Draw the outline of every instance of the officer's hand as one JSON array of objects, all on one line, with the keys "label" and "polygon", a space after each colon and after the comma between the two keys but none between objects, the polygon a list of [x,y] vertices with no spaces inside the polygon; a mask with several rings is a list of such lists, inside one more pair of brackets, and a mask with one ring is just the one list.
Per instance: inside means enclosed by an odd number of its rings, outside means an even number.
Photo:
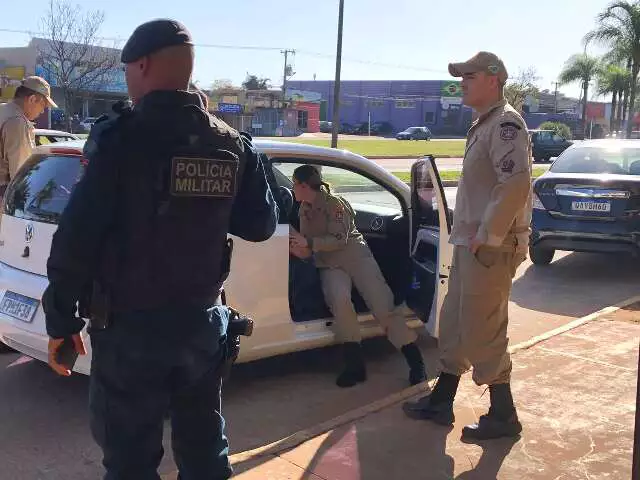
[{"label": "officer's hand", "polygon": [[474,256],[483,244],[477,238],[473,237],[470,242],[469,249]]},{"label": "officer's hand", "polygon": [[290,250],[291,254],[301,259],[305,259],[311,256],[311,249],[308,247],[300,247],[294,244],[290,245]]},{"label": "officer's hand", "polygon": [[[61,338],[57,339],[49,337],[48,346],[48,364],[55,372],[62,376],[71,376],[71,371],[66,366],[58,363],[56,359],[57,353],[65,339]],[[79,333],[73,335],[72,338],[75,350],[79,355],[86,355],[86,350],[82,339]]]},{"label": "officer's hand", "polygon": [[297,232],[290,234],[290,245],[293,246],[301,248],[308,248],[309,246],[307,239],[304,236]]}]

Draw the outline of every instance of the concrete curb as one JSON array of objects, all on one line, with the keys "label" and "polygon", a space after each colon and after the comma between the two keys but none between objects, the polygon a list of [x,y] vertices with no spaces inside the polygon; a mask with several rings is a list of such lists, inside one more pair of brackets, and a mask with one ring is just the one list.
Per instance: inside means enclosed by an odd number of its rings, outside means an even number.
[{"label": "concrete curb", "polygon": [[[327,421],[299,431],[278,441],[250,450],[231,455],[230,460],[232,464],[243,462],[267,456],[273,456],[292,449],[317,436],[344,425],[355,421],[417,395],[432,390],[428,381],[423,383],[403,390],[371,403],[355,409]],[[634,303],[640,302],[640,295],[627,299],[586,316],[575,320],[561,327],[552,330],[528,340],[509,347],[510,353],[515,353],[519,351],[528,349],[541,342],[574,329],[603,316],[610,314]]]}]

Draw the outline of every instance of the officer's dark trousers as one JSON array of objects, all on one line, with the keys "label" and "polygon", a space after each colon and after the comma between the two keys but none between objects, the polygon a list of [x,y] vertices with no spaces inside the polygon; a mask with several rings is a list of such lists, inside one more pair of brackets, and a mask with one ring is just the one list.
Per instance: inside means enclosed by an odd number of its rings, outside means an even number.
[{"label": "officer's dark trousers", "polygon": [[193,308],[189,310],[142,312],[118,315],[107,329],[91,332],[92,356],[90,391],[91,428],[94,438],[103,450],[103,463],[107,472],[104,480],[159,480],[157,470],[164,453],[162,442],[165,412],[170,413],[174,457],[180,473],[180,480],[227,480],[232,473],[228,459],[228,443],[224,433],[224,420],[221,414],[221,381],[217,370],[223,358],[224,352],[219,327],[206,310]]}]

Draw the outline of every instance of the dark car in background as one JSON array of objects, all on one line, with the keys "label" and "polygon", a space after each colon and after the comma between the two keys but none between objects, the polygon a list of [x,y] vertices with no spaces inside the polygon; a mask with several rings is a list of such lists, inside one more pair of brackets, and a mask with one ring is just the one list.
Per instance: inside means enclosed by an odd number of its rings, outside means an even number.
[{"label": "dark car in background", "polygon": [[549,161],[553,157],[557,157],[574,143],[566,139],[551,130],[533,129],[529,131],[531,137],[532,153],[534,162]]},{"label": "dark car in background", "polygon": [[354,134],[361,135],[369,135],[369,131],[372,136],[387,136],[392,134],[394,129],[392,125],[388,122],[372,122],[369,130],[369,122],[360,122],[355,126],[354,130]]},{"label": "dark car in background", "polygon": [[425,140],[429,141],[432,137],[432,132],[426,127],[410,127],[405,130],[396,134],[396,140]]},{"label": "dark car in background", "polygon": [[534,200],[531,226],[532,230],[529,251],[532,262],[537,265],[546,265],[551,262],[556,250],[611,253],[624,252],[637,256],[640,252],[640,140],[586,140],[569,148],[560,155],[547,172],[538,178],[533,184]]},{"label": "dark car in background", "polygon": [[319,122],[320,132],[325,133],[331,133],[332,131],[332,122],[330,121],[321,121]]}]

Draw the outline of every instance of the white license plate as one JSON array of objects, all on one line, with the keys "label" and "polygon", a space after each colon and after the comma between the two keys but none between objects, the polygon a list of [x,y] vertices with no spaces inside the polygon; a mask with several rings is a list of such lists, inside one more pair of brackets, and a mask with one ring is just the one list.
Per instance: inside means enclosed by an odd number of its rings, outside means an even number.
[{"label": "white license plate", "polygon": [[7,290],[0,301],[0,313],[4,314],[27,323],[32,322],[40,302],[38,300],[15,293]]},{"label": "white license plate", "polygon": [[611,203],[609,202],[578,201],[572,201],[572,210],[576,211],[595,212],[611,212]]}]

